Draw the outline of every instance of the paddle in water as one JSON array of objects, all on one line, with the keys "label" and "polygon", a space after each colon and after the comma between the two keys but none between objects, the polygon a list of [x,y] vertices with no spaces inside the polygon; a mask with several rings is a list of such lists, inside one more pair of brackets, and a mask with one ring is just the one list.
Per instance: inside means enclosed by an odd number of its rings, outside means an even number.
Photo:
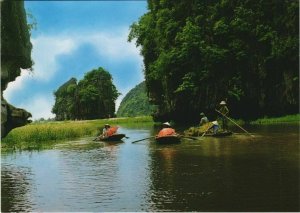
[{"label": "paddle in water", "polygon": [[151,136],[153,137],[150,137],[138,140],[131,142],[132,143],[136,143],[147,139],[151,139],[155,137],[156,136]]}]

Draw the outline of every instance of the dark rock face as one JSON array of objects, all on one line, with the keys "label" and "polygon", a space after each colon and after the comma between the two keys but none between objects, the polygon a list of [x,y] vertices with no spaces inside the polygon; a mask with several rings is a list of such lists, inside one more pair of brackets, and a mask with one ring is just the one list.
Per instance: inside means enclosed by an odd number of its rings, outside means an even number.
[{"label": "dark rock face", "polygon": [[18,108],[15,107],[9,104],[3,99],[2,98],[1,105],[1,136],[2,138],[6,136],[12,129],[18,127],[23,126],[31,122],[31,120],[27,120],[33,115],[25,110]]},{"label": "dark rock face", "polygon": [[16,127],[22,126],[30,122],[28,119],[32,115],[25,110],[15,107],[7,103],[3,96],[3,92],[6,88],[8,83],[15,80],[16,77],[20,75],[20,68],[25,69],[31,68],[32,64],[31,55],[32,45],[30,41],[30,35],[28,25],[27,26],[26,14],[23,1],[12,1],[6,0],[1,2],[1,138],[6,136],[10,130]]}]

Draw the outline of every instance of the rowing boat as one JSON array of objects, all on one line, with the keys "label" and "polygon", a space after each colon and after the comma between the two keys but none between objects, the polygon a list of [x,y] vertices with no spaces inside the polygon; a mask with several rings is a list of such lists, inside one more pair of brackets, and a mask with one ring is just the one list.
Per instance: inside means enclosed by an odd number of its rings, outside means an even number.
[{"label": "rowing boat", "polygon": [[169,135],[165,136],[156,136],[155,139],[158,144],[175,144],[180,143],[180,137],[177,135]]},{"label": "rowing boat", "polygon": [[99,138],[100,141],[118,141],[123,140],[121,139],[125,137],[125,134],[113,134],[113,135],[103,138]]}]

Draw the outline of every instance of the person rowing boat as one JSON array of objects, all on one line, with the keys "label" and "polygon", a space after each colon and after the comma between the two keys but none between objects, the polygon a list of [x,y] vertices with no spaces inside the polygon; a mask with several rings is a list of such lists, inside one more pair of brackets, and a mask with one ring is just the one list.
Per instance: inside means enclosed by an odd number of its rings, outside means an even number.
[{"label": "person rowing boat", "polygon": [[175,131],[175,129],[171,128],[171,126],[169,122],[164,122],[166,123],[163,123],[162,127],[163,127],[159,132],[157,136],[158,137],[168,136],[173,135],[178,135]]},{"label": "person rowing boat", "polygon": [[[118,127],[116,126],[111,127],[109,124],[105,124],[103,130],[102,129],[102,134],[95,138],[94,140],[105,140],[113,136],[114,135],[119,135],[117,134],[116,134],[118,129]],[[126,136],[123,134],[120,134],[125,136],[122,137],[124,137]]]},{"label": "person rowing boat", "polygon": [[108,133],[108,129],[109,131],[110,125],[109,124],[105,124],[103,129],[102,132],[102,134],[98,137],[101,138],[105,138],[109,136]]},{"label": "person rowing boat", "polygon": [[164,122],[162,126],[163,127],[155,137],[156,142],[161,143],[159,144],[175,143],[179,143],[180,141],[180,135],[176,133],[175,129],[171,128],[171,126],[169,122]]},{"label": "person rowing boat", "polygon": [[224,117],[227,116],[228,116],[229,112],[229,110],[225,101],[221,101],[219,105],[220,105],[219,109],[217,110],[222,113],[222,117],[221,115],[219,118],[222,122],[222,127],[223,131],[228,131],[228,123],[226,118]]}]

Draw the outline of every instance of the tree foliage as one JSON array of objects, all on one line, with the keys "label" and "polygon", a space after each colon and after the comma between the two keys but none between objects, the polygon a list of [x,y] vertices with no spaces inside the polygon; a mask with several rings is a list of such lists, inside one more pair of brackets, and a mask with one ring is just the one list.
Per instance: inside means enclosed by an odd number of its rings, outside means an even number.
[{"label": "tree foliage", "polygon": [[66,120],[75,119],[79,114],[77,109],[76,111],[77,105],[78,107],[77,96],[77,81],[75,78],[71,78],[70,80],[66,82],[61,86],[60,86],[58,90],[54,92],[55,99],[55,103],[52,109],[52,113],[56,114],[56,120]]},{"label": "tree foliage", "polygon": [[158,112],[155,117],[159,120],[172,119],[179,121],[192,121],[198,119],[199,112],[203,111],[213,113],[214,109],[221,100],[227,100],[232,116],[249,119],[265,115],[271,116],[297,112],[299,104],[298,43],[298,1],[294,0],[285,1],[241,0],[204,1],[200,0],[187,1],[181,0],[148,0],[148,12],[140,18],[138,22],[132,24],[128,40],[136,39],[136,45],[141,47],[141,53],[144,57],[146,85],[152,102],[158,105]]},{"label": "tree foliage", "polygon": [[24,0],[17,1],[3,0],[0,1],[1,13],[1,74],[1,138],[6,136],[13,128],[19,127],[31,122],[28,118],[32,115],[25,110],[13,106],[6,101],[3,96],[3,92],[7,87],[8,83],[14,81],[21,73],[21,69],[31,69],[33,62],[31,57],[32,45],[30,41],[30,29],[26,17],[26,11],[24,7]]},{"label": "tree foliage", "polygon": [[140,116],[151,115],[153,114],[155,110],[155,106],[150,104],[147,95],[145,82],[143,81],[127,93],[125,97],[122,100],[118,109],[117,113],[117,117],[133,117]]},{"label": "tree foliage", "polygon": [[112,82],[112,78],[109,72],[100,67],[85,74],[84,78],[77,83],[77,79],[72,78],[61,86],[60,86],[58,90],[54,92],[55,99],[55,103],[51,111],[56,115],[56,120],[83,119],[88,119],[107,118],[115,116],[115,101],[119,95],[118,91]]},{"label": "tree foliage", "polygon": [[25,69],[30,69],[33,64],[31,57],[32,45],[30,41],[30,27],[27,21],[26,16],[26,12],[24,6],[24,1],[13,1],[5,0],[0,2],[1,6],[1,87],[2,93],[6,88],[8,83],[15,80],[16,77],[20,75],[20,68]]}]

